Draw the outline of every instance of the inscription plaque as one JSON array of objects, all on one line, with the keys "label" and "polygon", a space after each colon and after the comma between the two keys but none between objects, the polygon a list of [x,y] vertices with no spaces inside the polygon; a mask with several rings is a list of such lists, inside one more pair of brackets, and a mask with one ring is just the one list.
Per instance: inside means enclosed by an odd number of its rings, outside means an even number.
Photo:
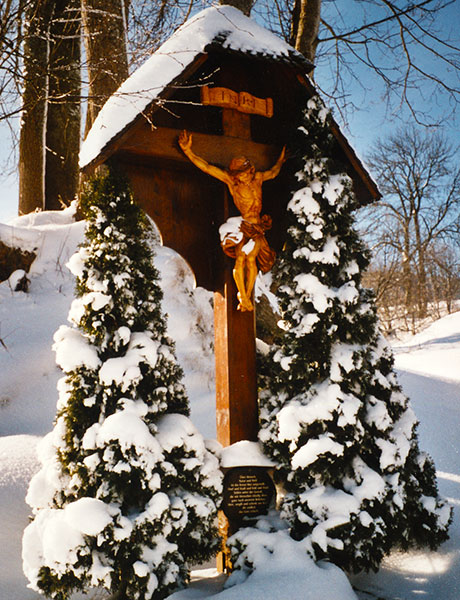
[{"label": "inscription plaque", "polygon": [[224,486],[223,503],[222,508],[224,513],[230,521],[241,521],[244,517],[253,518],[267,513],[269,507],[275,492],[275,488],[271,478],[264,467],[236,467],[229,470],[224,477]]}]

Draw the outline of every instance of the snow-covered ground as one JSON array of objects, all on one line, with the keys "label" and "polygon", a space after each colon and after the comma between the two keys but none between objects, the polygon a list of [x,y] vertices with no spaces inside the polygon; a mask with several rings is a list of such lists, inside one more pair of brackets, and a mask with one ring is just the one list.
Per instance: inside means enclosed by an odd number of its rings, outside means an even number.
[{"label": "snow-covered ground", "polygon": [[[460,312],[443,318],[421,333],[394,348],[403,389],[411,398],[419,420],[420,445],[432,455],[437,466],[440,491],[455,507],[450,540],[436,553],[425,552],[397,553],[388,557],[379,573],[352,577],[353,591],[345,575],[331,564],[316,565],[306,557],[297,543],[280,534],[270,551],[264,550],[256,557],[257,569],[253,575],[222,591],[223,578],[212,569],[195,571],[191,587],[172,595],[173,600],[197,600],[212,597],[216,600],[281,600],[350,600],[376,598],[387,600],[459,600],[460,591],[460,316]],[[0,240],[30,250],[36,248],[39,256],[30,268],[30,293],[14,292],[14,278],[0,285],[0,600],[37,600],[37,594],[28,590],[21,563],[21,539],[30,511],[24,500],[29,480],[38,467],[35,450],[38,440],[51,429],[57,400],[56,383],[60,375],[51,349],[53,334],[66,320],[73,293],[73,279],[64,265],[83,237],[84,223],[72,223],[72,208],[62,212],[36,214],[14,220],[8,225],[0,224]],[[183,367],[192,408],[192,419],[206,437],[215,437],[212,338],[212,312],[209,293],[193,287],[193,277],[185,263],[171,250],[158,247],[157,264],[161,272],[165,295],[164,308],[169,315],[170,334],[176,341],[178,358]]]}]

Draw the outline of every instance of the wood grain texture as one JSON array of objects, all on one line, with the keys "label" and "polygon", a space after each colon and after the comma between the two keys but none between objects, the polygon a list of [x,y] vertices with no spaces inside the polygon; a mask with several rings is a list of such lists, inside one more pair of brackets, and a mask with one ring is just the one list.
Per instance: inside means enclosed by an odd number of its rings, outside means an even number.
[{"label": "wood grain texture", "polygon": [[[232,157],[244,155],[252,161],[258,171],[267,169],[275,162],[280,149],[274,145],[256,143],[249,139],[250,133],[250,115],[243,114],[243,124],[228,114],[237,112],[230,109],[223,109],[229,134],[225,135],[212,135],[191,131],[193,138],[193,151],[207,161],[220,167],[227,168]],[[162,127],[152,128],[147,122],[144,127],[132,134],[120,147],[120,151],[138,156],[143,156],[171,160],[188,165],[189,161],[178,145],[177,140],[182,130]]]},{"label": "wood grain texture", "polygon": [[[245,312],[238,311],[237,288],[232,275],[233,261],[225,256],[223,285],[214,295],[215,354],[216,366],[216,417],[217,439],[224,447],[242,440],[256,441],[259,431],[256,365],[255,328],[255,311]],[[246,147],[250,138],[250,116],[231,109],[223,109],[223,126],[225,136],[242,135]],[[232,201],[227,191],[224,202],[224,219],[229,218]]]},{"label": "wood grain texture", "polygon": [[216,362],[216,413],[217,439],[224,447],[242,440],[256,441],[259,428],[258,416],[256,373],[255,326],[255,312],[237,312],[236,287],[232,278],[231,268],[227,268],[224,290],[214,293],[215,352]]}]

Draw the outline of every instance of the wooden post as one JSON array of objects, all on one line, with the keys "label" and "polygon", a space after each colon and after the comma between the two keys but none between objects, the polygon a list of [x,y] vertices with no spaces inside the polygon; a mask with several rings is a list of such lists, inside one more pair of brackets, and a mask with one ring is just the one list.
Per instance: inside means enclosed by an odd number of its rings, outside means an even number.
[{"label": "wooden post", "polygon": [[[247,312],[238,311],[237,291],[232,272],[233,266],[231,259],[225,258],[221,287],[214,294],[214,316],[216,379],[216,417],[217,439],[224,447],[242,440],[257,441],[259,427],[256,370],[255,327],[255,311]],[[250,116],[231,109],[223,108],[223,125],[224,135],[250,140]],[[234,524],[230,523],[222,511],[219,512],[219,532],[222,538],[222,549],[217,558],[217,570],[229,574],[232,568],[229,549],[226,545],[226,539],[236,531]],[[229,216],[229,194],[225,193],[223,216],[226,220]]]},{"label": "wooden post", "polygon": [[255,338],[255,319],[254,312],[240,312],[236,310],[237,303],[236,288],[233,279],[231,268],[226,267],[224,289],[214,294],[215,355],[216,359],[216,405],[217,439],[224,447],[241,440],[257,441],[258,425]]},{"label": "wooden post", "polygon": [[[214,293],[215,354],[216,360],[216,411],[217,439],[224,446],[243,440],[256,441],[258,432],[258,415],[256,369],[255,330],[255,311],[241,312],[237,310],[237,291],[232,272],[233,260],[226,258],[221,289]],[[223,108],[223,127],[225,135],[250,140],[250,116],[232,109]],[[231,200],[226,193],[224,216],[225,220],[229,215],[229,204]]]}]

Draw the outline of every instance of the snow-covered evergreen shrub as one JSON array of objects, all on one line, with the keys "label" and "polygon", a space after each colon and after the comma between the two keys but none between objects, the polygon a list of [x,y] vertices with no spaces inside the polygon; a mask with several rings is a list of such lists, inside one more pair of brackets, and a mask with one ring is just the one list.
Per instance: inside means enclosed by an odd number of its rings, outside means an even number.
[{"label": "snow-covered evergreen shrub", "polygon": [[361,276],[369,261],[369,254],[353,228],[353,211],[357,206],[350,179],[337,161],[328,113],[317,97],[309,102],[292,151],[302,158],[302,168],[298,173],[298,186],[288,206],[290,223],[285,248],[274,271],[282,317],[283,341],[272,347],[262,363],[260,382],[261,425],[260,438],[267,453],[278,462],[286,491],[282,506],[282,515],[290,524],[292,536],[296,539],[308,538],[314,558],[328,558],[345,569],[356,571],[376,568],[390,548],[424,544],[434,548],[447,538],[450,509],[438,498],[432,461],[418,450],[415,416],[399,387],[394,373],[392,356],[378,332],[375,307],[371,293],[361,287]]},{"label": "snow-covered evergreen shrub", "polygon": [[216,505],[221,492],[222,479],[217,460],[187,416],[190,409],[171,341],[166,334],[166,322],[161,310],[162,295],[149,243],[149,227],[123,179],[112,169],[89,184],[80,202],[87,221],[86,242],[68,263],[77,278],[76,296],[69,313],[70,326],[61,326],[55,335],[56,358],[66,375],[59,383],[58,410],[54,429],[40,444],[42,468],[31,482],[27,499],[36,516],[24,533],[23,548],[24,569],[32,588],[59,600],[67,598],[72,590],[100,586],[129,599],[163,598],[188,579],[188,564],[211,556],[217,548]]},{"label": "snow-covered evergreen shrub", "polygon": [[[226,588],[244,585],[245,594],[240,595],[242,599],[261,598],[260,590],[266,589],[269,597],[285,599],[316,598],[331,598],[343,600],[356,600],[356,596],[345,573],[335,565],[327,562],[316,564],[308,554],[308,543],[306,539],[297,541],[291,538],[286,523],[281,521],[274,511],[258,519],[252,526],[239,529],[228,541],[232,556],[232,572],[225,584]],[[229,590],[229,595],[235,599],[236,595]],[[267,580],[271,587],[267,591]]]}]

